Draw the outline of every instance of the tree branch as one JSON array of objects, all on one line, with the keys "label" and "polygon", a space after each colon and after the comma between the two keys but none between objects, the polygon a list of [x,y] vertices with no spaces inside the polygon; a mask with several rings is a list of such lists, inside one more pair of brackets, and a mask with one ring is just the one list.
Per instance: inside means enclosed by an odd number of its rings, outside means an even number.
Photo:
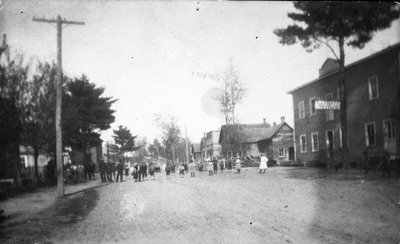
[{"label": "tree branch", "polygon": [[315,40],[322,43],[328,47],[331,51],[335,57],[337,61],[338,60],[339,61],[340,59],[339,58],[332,47],[329,43],[318,38],[315,38]]}]

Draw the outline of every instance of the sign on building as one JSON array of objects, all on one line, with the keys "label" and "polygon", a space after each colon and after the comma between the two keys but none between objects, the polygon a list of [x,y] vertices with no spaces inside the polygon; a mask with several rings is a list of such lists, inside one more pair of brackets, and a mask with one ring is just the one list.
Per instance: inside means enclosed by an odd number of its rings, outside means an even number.
[{"label": "sign on building", "polygon": [[315,101],[315,109],[333,110],[340,110],[340,102],[336,101],[328,101],[319,100]]}]

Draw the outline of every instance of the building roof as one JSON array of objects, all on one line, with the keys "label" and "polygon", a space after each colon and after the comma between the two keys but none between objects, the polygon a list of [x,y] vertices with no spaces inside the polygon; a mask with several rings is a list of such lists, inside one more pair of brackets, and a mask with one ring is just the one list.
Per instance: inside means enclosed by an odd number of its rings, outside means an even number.
[{"label": "building roof", "polygon": [[201,152],[200,143],[193,143],[192,145],[193,151],[194,153]]},{"label": "building roof", "polygon": [[[347,69],[353,66],[373,58],[386,52],[397,48],[400,48],[400,42],[399,42],[373,54],[349,64],[345,66],[345,69]],[[338,70],[331,72],[318,78],[305,83],[288,91],[287,90],[287,94],[291,94],[296,91],[309,85],[319,81],[322,79],[338,73],[340,71]],[[328,58],[324,63],[323,65],[329,60]]]},{"label": "building roof", "polygon": [[[264,140],[272,138],[282,126],[286,125],[290,128],[292,129],[286,122],[282,122],[282,123],[272,126],[268,124],[241,124],[235,125],[240,127],[242,130],[243,135],[244,133],[244,137],[241,143],[255,143]],[[234,125],[223,125],[221,128],[220,140],[220,144],[222,140],[223,130],[227,130],[235,128],[232,126]]]}]

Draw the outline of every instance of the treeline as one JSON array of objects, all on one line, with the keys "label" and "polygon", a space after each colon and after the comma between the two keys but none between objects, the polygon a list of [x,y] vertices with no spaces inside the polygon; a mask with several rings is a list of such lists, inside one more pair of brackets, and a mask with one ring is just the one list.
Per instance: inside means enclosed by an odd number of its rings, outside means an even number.
[{"label": "treeline", "polygon": [[[40,152],[44,152],[51,156],[55,157],[56,140],[55,135],[56,73],[56,63],[38,62],[34,64],[24,62],[23,55],[17,55],[12,58],[3,58],[0,54],[0,159],[2,167],[1,171],[5,174],[11,171],[8,169],[19,162],[19,145],[24,145],[34,150],[36,178],[37,176],[37,160]],[[96,86],[87,76],[71,77],[63,72],[62,99],[62,138],[63,148],[69,147],[73,150],[82,152],[86,157],[90,157],[90,147],[101,145],[100,131],[109,129],[115,119],[112,104],[117,101],[111,97],[107,97],[103,95],[105,88]],[[8,163],[13,161],[13,165]]]}]

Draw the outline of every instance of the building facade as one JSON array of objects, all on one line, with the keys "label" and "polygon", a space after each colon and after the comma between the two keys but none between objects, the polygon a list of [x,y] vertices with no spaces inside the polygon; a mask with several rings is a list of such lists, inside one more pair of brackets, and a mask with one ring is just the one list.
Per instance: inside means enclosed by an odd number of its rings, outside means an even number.
[{"label": "building facade", "polygon": [[191,148],[190,151],[191,159],[197,164],[201,162],[202,161],[202,157],[201,144],[199,143],[193,143],[190,148]]},{"label": "building facade", "polygon": [[[363,159],[363,153],[368,149],[369,157],[381,157],[385,149],[389,152],[392,160],[399,159],[399,148],[400,94],[400,76],[399,72],[400,54],[400,42],[374,54],[346,66],[344,76],[347,93],[346,108],[348,137],[346,138],[349,146],[349,160],[360,163]],[[329,58],[320,68],[320,77],[288,92],[293,98],[296,159],[302,162],[326,162],[338,155],[342,148],[342,128],[340,120],[340,109],[318,109],[318,101],[340,101],[339,78],[338,63]]]},{"label": "building facade", "polygon": [[278,162],[289,161],[293,161],[294,159],[293,129],[285,122],[285,118],[281,116],[281,123],[275,123],[271,126],[269,123],[257,124],[227,125],[222,126],[219,140],[223,149],[223,155],[225,158],[238,157],[254,157],[261,156],[261,154],[265,154],[268,158],[276,160]]}]

